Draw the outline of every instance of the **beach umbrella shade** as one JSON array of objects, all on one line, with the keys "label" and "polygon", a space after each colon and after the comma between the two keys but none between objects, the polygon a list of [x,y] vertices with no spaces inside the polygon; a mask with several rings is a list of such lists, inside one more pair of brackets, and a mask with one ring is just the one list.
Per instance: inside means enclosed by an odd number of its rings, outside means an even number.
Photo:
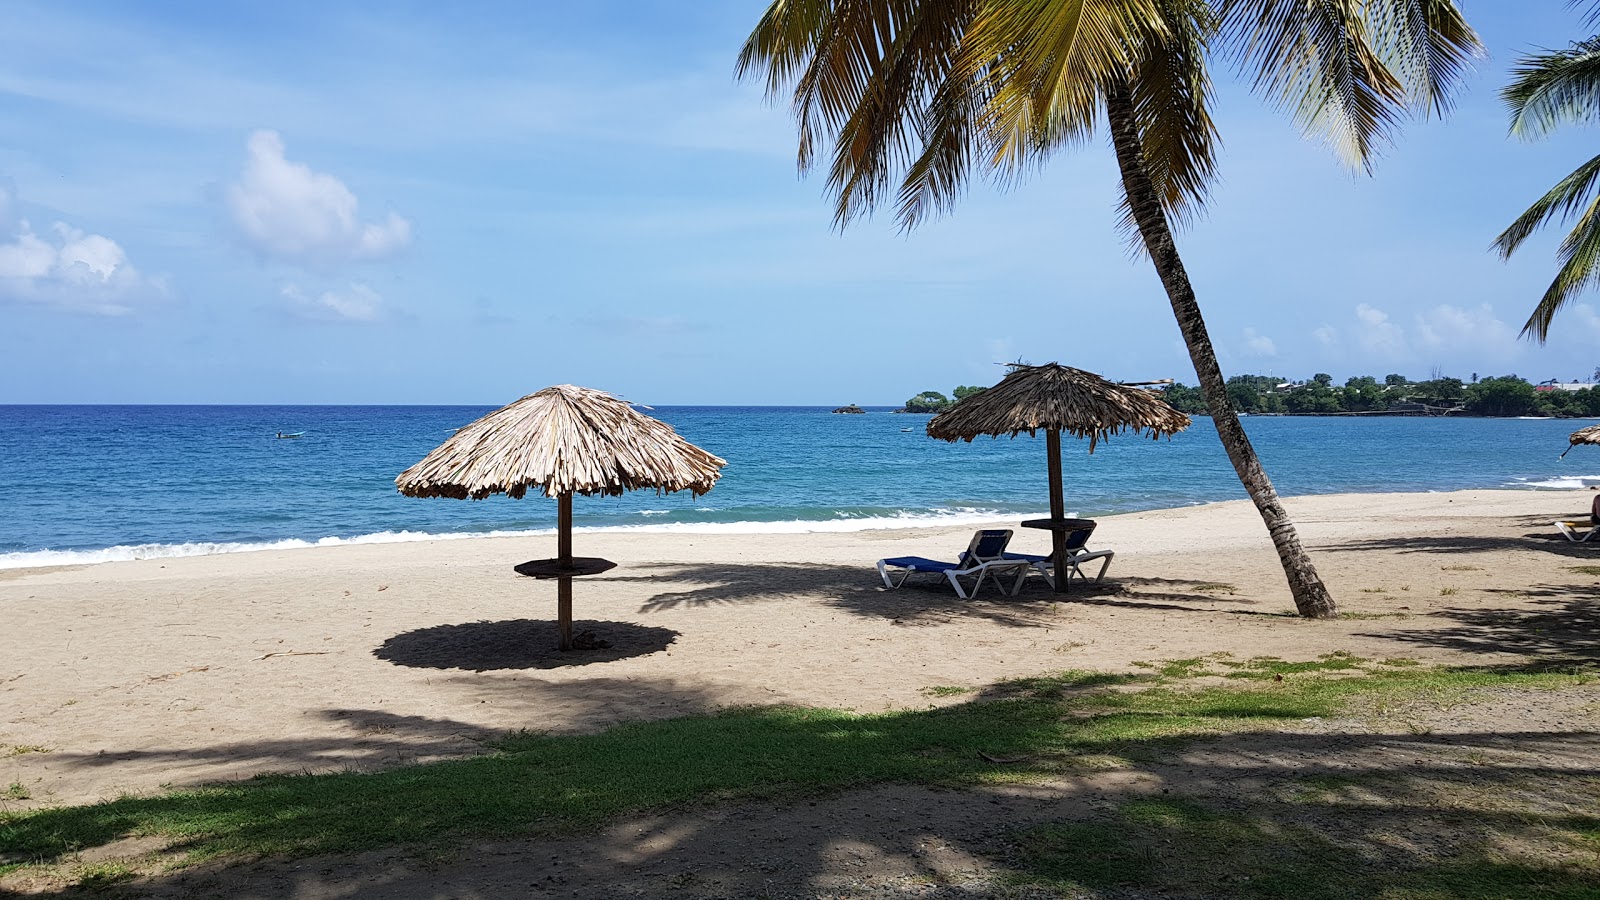
[{"label": "beach umbrella shade", "polygon": [[928,436],[948,441],[971,441],[981,435],[1014,437],[1023,431],[1032,436],[1042,429],[1046,435],[1049,476],[1050,520],[1036,525],[1051,530],[1056,592],[1066,591],[1066,538],[1072,526],[1065,516],[1061,464],[1061,433],[1088,439],[1091,454],[1099,442],[1114,434],[1129,431],[1157,438],[1173,434],[1189,426],[1191,418],[1173,408],[1153,392],[1112,382],[1093,373],[1053,363],[1041,365],[1014,365],[1000,383],[960,401],[928,422]]},{"label": "beach umbrella shade", "polygon": [[1600,425],[1593,425],[1571,433],[1569,440],[1569,447],[1563,452],[1562,457],[1574,447],[1580,444],[1600,445]]},{"label": "beach umbrella shade", "polygon": [[482,499],[500,493],[520,500],[532,489],[558,500],[558,557],[532,561],[516,567],[521,574],[559,579],[558,610],[561,650],[572,650],[571,577],[606,571],[616,565],[608,560],[572,556],[572,499],[574,494],[613,496],[644,488],[666,493],[688,490],[697,496],[712,490],[726,461],[684,440],[670,425],[635,410],[629,403],[603,391],[571,385],[558,385],[530,394],[459,429],[452,437],[395,479],[399,492],[408,496]]}]

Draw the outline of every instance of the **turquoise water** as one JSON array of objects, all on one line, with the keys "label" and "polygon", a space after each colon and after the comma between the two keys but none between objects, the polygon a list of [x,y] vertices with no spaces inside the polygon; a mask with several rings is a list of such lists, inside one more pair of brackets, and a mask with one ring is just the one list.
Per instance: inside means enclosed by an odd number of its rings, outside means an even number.
[{"label": "turquoise water", "polygon": [[[7,448],[0,456],[0,567],[196,554],[320,542],[411,540],[436,535],[537,531],[554,527],[555,503],[545,499],[465,501],[409,499],[394,492],[394,476],[490,407],[0,406]],[[1043,438],[981,439],[969,445],[932,441],[922,431],[928,417],[872,409],[864,416],[834,415],[824,408],[666,407],[651,410],[689,439],[730,461],[716,489],[701,498],[640,492],[621,498],[578,498],[574,522],[581,528],[696,529],[710,531],[853,530],[1036,514],[1046,509]],[[1446,490],[1493,487],[1556,488],[1600,484],[1600,448],[1580,447],[1559,461],[1568,433],[1589,422],[1569,420],[1253,417],[1244,421],[1269,471],[1284,494]],[[1087,516],[1244,497],[1208,419],[1199,418],[1191,429],[1166,442],[1122,435],[1088,455],[1086,443],[1067,441],[1064,454],[1068,509]],[[305,431],[300,440],[276,440],[278,432]]]}]

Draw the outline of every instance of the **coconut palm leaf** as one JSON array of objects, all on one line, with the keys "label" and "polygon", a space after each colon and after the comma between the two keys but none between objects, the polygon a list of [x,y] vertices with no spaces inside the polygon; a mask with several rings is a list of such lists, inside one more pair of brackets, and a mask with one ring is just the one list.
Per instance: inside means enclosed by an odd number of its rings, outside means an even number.
[{"label": "coconut palm leaf", "polygon": [[1522,333],[1541,342],[1545,341],[1555,314],[1577,293],[1595,284],[1600,275],[1596,262],[1600,259],[1600,196],[1595,192],[1600,181],[1600,156],[1596,156],[1565,177],[1526,211],[1496,239],[1494,246],[1504,258],[1509,258],[1526,239],[1548,222],[1558,220],[1563,224],[1576,218],[1576,222],[1558,249],[1558,258],[1561,262],[1557,275],[1525,324]]},{"label": "coconut palm leaf", "polygon": [[1531,139],[1545,136],[1559,125],[1593,123],[1600,115],[1600,35],[1575,44],[1563,50],[1523,57],[1513,71],[1513,80],[1500,94],[1511,110],[1511,132],[1520,137]]},{"label": "coconut palm leaf", "polygon": [[1291,115],[1309,135],[1324,138],[1348,165],[1369,169],[1378,143],[1386,141],[1408,108],[1444,112],[1451,92],[1472,59],[1483,52],[1478,38],[1449,0],[1220,0],[1221,42],[1258,90]]}]

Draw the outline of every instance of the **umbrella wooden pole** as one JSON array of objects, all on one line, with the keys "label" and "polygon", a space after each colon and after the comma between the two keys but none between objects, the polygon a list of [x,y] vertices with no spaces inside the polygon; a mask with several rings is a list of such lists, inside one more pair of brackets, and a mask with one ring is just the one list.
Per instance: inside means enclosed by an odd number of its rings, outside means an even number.
[{"label": "umbrella wooden pole", "polygon": [[1058,593],[1066,593],[1068,581],[1067,552],[1066,548],[1067,534],[1058,525],[1065,517],[1063,490],[1061,438],[1059,429],[1047,429],[1047,454],[1049,474],[1049,485],[1050,517],[1058,526],[1051,529],[1053,567],[1055,575],[1054,591]]},{"label": "umbrella wooden pole", "polygon": [[[572,575],[565,573],[558,578],[558,605],[559,649],[563,651],[571,650],[573,645],[572,624]],[[558,496],[558,555],[560,567],[570,569],[572,562],[572,492],[564,492]]]}]

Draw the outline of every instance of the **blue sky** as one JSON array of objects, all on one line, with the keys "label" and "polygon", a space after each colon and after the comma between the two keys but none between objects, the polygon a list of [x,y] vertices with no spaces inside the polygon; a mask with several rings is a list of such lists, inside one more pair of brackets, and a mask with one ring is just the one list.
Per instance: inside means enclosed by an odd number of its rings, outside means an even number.
[{"label": "blue sky", "polygon": [[[1103,141],[1057,157],[1042,174],[1005,193],[977,184],[953,214],[905,236],[883,215],[836,233],[821,176],[796,177],[792,122],[731,74],[735,55],[763,2],[405,5],[7,2],[0,57],[0,402],[351,403],[503,403],[550,383],[579,382],[649,404],[891,404],[927,388],[997,381],[1000,361],[1058,361],[1124,379],[1195,378],[1155,274],[1115,232],[1115,166]],[[1490,50],[1448,121],[1410,124],[1370,177],[1357,177],[1232,82],[1218,85],[1223,171],[1208,215],[1179,238],[1226,371],[1281,374],[1519,374],[1531,379],[1588,377],[1600,363],[1600,295],[1559,317],[1555,337],[1541,348],[1516,334],[1553,273],[1556,232],[1537,237],[1508,265],[1487,250],[1494,235],[1560,176],[1594,153],[1592,132],[1575,130],[1533,145],[1508,139],[1497,92],[1517,54],[1587,35],[1578,12],[1557,1],[1517,3],[1464,2]]]}]

